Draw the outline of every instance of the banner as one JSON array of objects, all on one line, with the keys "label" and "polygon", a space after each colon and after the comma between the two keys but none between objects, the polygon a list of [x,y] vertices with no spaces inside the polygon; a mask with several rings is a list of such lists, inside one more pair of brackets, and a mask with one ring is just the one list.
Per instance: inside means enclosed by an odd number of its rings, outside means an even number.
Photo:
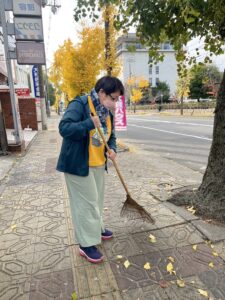
[{"label": "banner", "polygon": [[127,129],[127,125],[126,112],[125,98],[124,96],[120,96],[118,101],[116,102],[115,117],[115,129],[119,131],[125,130]]},{"label": "banner", "polygon": [[32,75],[34,87],[34,92],[35,98],[40,98],[40,92],[39,77],[38,66],[34,65],[32,68]]}]

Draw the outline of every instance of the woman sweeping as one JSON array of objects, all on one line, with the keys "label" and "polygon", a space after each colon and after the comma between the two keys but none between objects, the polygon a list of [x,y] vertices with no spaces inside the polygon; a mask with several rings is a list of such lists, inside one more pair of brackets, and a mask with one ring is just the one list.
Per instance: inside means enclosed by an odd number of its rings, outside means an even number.
[{"label": "woman sweeping", "polygon": [[[104,180],[107,158],[114,160],[116,156],[116,141],[113,118],[111,111],[115,109],[115,104],[119,97],[124,94],[124,88],[122,83],[117,77],[105,76],[98,80],[94,88],[89,95],[80,96],[70,103],[59,125],[59,131],[63,139],[61,150],[58,161],[57,170],[64,173],[69,196],[72,217],[75,231],[75,235],[79,245],[80,255],[84,256],[87,260],[93,263],[100,263],[103,259],[103,255],[96,247],[102,240],[112,239],[113,233],[104,227],[102,216],[103,211],[105,178]],[[97,127],[99,127],[109,145],[110,151],[106,152],[104,144],[98,132]]]}]

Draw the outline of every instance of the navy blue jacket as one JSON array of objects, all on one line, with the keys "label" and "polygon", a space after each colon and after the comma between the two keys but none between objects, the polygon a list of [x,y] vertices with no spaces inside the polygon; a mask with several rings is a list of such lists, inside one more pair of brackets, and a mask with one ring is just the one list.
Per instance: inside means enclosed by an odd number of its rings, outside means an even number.
[{"label": "navy blue jacket", "polygon": [[[76,100],[71,102],[66,110],[62,119],[59,124],[59,130],[60,134],[63,138],[62,146],[57,165],[57,170],[63,172],[75,175],[82,176],[87,176],[89,173],[89,141],[90,139],[89,134],[91,130],[95,128],[94,124],[90,117],[90,111],[88,101],[87,95],[76,98]],[[112,132],[108,142],[109,147],[116,152],[116,140],[114,131],[114,127],[113,116],[110,111],[110,115],[112,124]]]}]

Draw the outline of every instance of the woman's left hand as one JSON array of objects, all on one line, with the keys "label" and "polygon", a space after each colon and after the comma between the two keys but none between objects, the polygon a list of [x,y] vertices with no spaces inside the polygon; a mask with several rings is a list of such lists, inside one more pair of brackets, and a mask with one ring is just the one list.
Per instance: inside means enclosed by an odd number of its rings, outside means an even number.
[{"label": "woman's left hand", "polygon": [[107,157],[112,160],[114,160],[117,154],[116,153],[113,149],[110,149],[110,152],[107,152]]}]

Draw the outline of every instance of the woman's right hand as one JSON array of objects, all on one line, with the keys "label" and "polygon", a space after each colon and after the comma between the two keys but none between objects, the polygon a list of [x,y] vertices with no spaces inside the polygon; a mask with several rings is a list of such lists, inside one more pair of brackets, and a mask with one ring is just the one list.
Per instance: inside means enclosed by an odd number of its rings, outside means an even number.
[{"label": "woman's right hand", "polygon": [[98,116],[93,116],[91,113],[90,116],[96,128],[101,126],[101,124]]}]

